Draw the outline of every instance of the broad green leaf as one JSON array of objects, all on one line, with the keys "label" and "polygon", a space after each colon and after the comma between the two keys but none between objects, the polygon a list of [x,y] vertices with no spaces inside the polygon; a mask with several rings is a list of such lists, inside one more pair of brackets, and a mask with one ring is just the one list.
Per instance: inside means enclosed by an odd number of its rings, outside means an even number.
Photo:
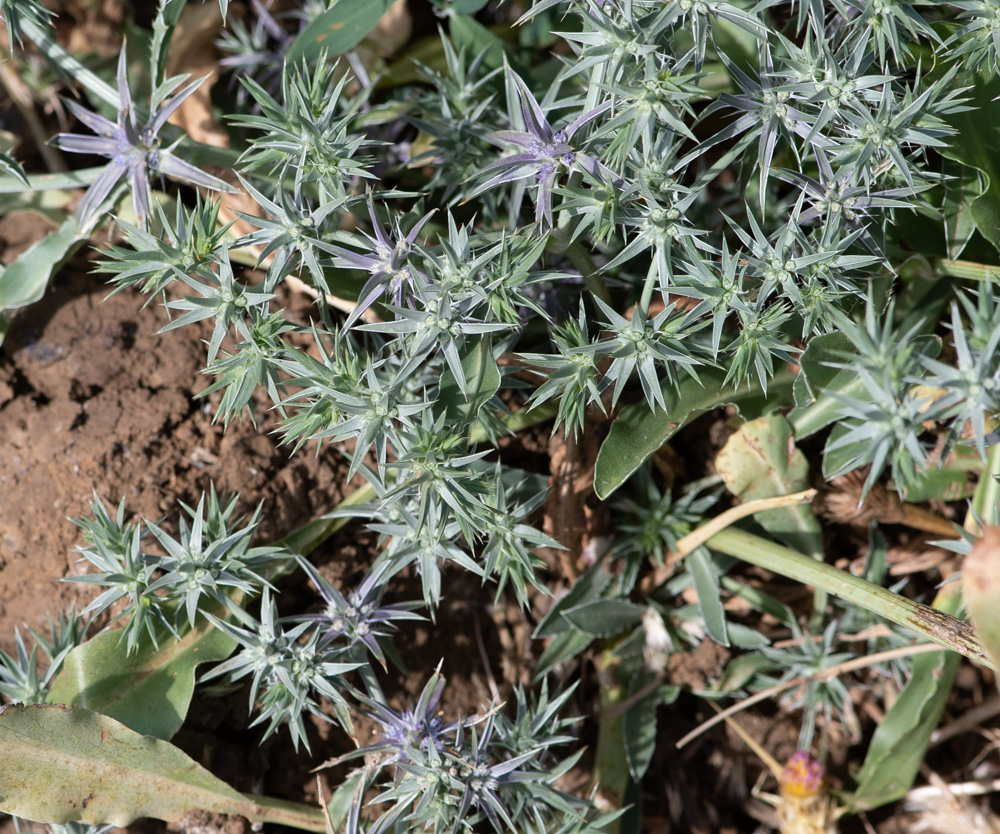
[{"label": "broad green leaf", "polygon": [[342,54],[350,50],[375,28],[381,18],[391,8],[392,0],[337,0],[329,10],[318,16],[295,38],[286,55],[286,63],[299,64],[316,61],[324,51],[329,56]]},{"label": "broad green leaf", "polygon": [[467,15],[473,15],[485,7],[487,0],[452,0],[449,6],[449,11],[454,14]]},{"label": "broad green leaf", "polygon": [[688,569],[693,579],[698,599],[698,608],[704,621],[706,631],[713,640],[724,646],[730,646],[725,615],[719,588],[719,575],[712,562],[710,553],[704,548],[698,548],[687,557]]},{"label": "broad green leaf", "polygon": [[771,641],[760,632],[741,623],[729,622],[727,625],[728,636],[731,644],[741,649],[748,650],[757,650],[769,645]]},{"label": "broad green leaf", "polygon": [[[867,395],[863,384],[852,370],[831,367],[832,364],[842,364],[857,351],[847,336],[838,331],[813,338],[799,358],[800,372],[795,378],[794,389],[795,408],[787,415],[797,441],[812,436],[838,419],[842,406],[829,392],[834,392],[847,396],[865,399]],[[914,338],[920,342],[916,347],[930,357],[936,356],[940,348],[940,340],[928,334],[920,334]]]},{"label": "broad green leaf", "polygon": [[170,743],[138,734],[113,719],[79,707],[7,705],[0,710],[0,759],[7,764],[0,768],[0,810],[30,820],[51,824],[81,823],[111,823],[122,828],[145,816],[174,822],[196,809],[242,816],[252,820],[270,819],[318,831],[325,830],[319,810],[287,803],[259,802],[240,794]]},{"label": "broad green leaf", "polygon": [[168,741],[180,728],[187,714],[195,684],[195,672],[198,664],[226,659],[237,645],[232,638],[203,619],[178,639],[165,631],[158,637],[158,650],[146,634],[133,655],[127,655],[120,631],[106,632],[73,649],[66,658],[63,668],[54,681],[49,697],[49,702],[78,705],[116,719],[134,731]]},{"label": "broad green leaf", "polygon": [[984,191],[968,205],[977,230],[995,247],[1000,250],[1000,169],[996,149],[1000,142],[1000,78],[995,73],[988,71],[969,76],[969,87],[965,94],[974,109],[965,112],[952,114],[943,118],[957,131],[941,151],[945,157],[982,171]]},{"label": "broad green leaf", "polygon": [[594,489],[599,498],[605,499],[621,486],[637,469],[682,428],[704,412],[723,405],[734,405],[745,418],[751,419],[778,408],[791,404],[794,373],[782,367],[770,381],[766,397],[755,380],[737,385],[725,383],[726,371],[722,369],[699,369],[700,381],[684,376],[676,386],[665,381],[661,388],[666,408],[651,411],[645,401],[622,409],[599,453],[595,470]]},{"label": "broad green leaf", "polygon": [[[771,414],[743,424],[727,441],[716,457],[715,466],[729,491],[745,502],[798,492],[808,488],[808,464],[803,454],[795,445],[789,422],[781,415]],[[822,553],[822,530],[810,506],[797,505],[758,513],[754,519],[782,542],[801,552],[818,555]]]},{"label": "broad green leaf", "polygon": [[39,241],[24,252],[0,275],[0,311],[20,308],[38,301],[43,295],[51,277],[86,239],[86,235],[80,236],[79,220],[75,215],[64,222],[58,230]]},{"label": "broad green leaf", "polygon": [[498,367],[492,352],[492,340],[488,337],[483,337],[466,344],[461,353],[461,364],[465,381],[465,392],[448,367],[441,374],[438,402],[444,406],[449,420],[463,420],[470,423],[475,419],[483,405],[495,394],[500,385],[501,379]]},{"label": "broad green leaf", "polygon": [[[865,810],[879,807],[902,797],[908,792],[924,760],[931,735],[938,725],[961,657],[953,652],[942,651],[918,655],[914,658],[912,675],[897,699],[876,728],[864,763],[857,779],[858,786],[847,802],[853,810]],[[936,599],[937,608],[954,614],[960,608],[960,594],[950,591]]]},{"label": "broad green leaf", "polygon": [[594,637],[610,637],[640,623],[646,608],[621,599],[597,599],[579,605],[564,612],[563,616],[576,629]]},{"label": "broad green leaf", "polygon": [[[975,450],[960,447],[956,452],[958,459],[955,465],[946,465],[940,469],[934,466],[917,473],[915,479],[903,487],[897,487],[898,491],[905,494],[907,501],[918,504],[933,500],[954,501],[966,499],[973,494],[976,486],[975,480],[977,471],[982,469],[982,462]],[[974,467],[962,464],[970,457],[974,460]]]}]

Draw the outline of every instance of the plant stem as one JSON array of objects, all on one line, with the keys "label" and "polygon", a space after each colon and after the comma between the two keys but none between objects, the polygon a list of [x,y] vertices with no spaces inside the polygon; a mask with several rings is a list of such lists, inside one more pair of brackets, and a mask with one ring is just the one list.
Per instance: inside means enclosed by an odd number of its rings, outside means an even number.
[{"label": "plant stem", "polygon": [[241,805],[237,813],[247,817],[251,822],[274,823],[308,831],[325,832],[325,820],[323,812],[320,808],[284,800],[250,794],[243,794],[247,803],[251,803],[250,808]]},{"label": "plant stem", "polygon": [[721,531],[707,541],[708,547],[787,577],[824,590],[924,636],[931,641],[961,654],[991,669],[996,669],[969,624],[928,606],[919,604],[865,580],[748,532],[732,528]]},{"label": "plant stem", "polygon": [[101,166],[62,173],[35,175],[27,176],[30,188],[26,188],[18,178],[13,176],[6,176],[0,177],[0,194],[15,194],[30,191],[38,192],[49,190],[60,190],[86,187],[93,183],[104,170],[106,166]]},{"label": "plant stem", "polygon": [[951,260],[943,258],[930,258],[929,261],[935,277],[954,277],[982,281],[991,281],[1000,278],[1000,266],[990,265],[964,260]]}]

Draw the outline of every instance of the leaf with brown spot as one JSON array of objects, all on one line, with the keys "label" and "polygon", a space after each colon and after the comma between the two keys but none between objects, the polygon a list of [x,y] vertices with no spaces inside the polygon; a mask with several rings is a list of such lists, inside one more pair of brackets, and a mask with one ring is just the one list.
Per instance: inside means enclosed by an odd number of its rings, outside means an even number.
[{"label": "leaf with brown spot", "polygon": [[288,50],[286,61],[291,64],[300,64],[304,61],[316,61],[324,51],[330,56],[342,54],[353,48],[375,29],[382,17],[392,7],[392,0],[340,0],[326,12],[316,17],[295,39]]}]

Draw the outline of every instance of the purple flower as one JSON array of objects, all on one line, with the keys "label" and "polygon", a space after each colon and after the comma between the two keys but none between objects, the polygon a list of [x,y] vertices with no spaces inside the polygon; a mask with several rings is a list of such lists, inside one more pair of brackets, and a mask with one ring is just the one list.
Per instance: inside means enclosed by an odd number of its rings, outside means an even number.
[{"label": "purple flower", "polygon": [[584,126],[611,107],[610,101],[586,112],[560,130],[554,130],[537,101],[519,76],[508,70],[513,85],[510,89],[517,101],[527,132],[511,131],[497,131],[486,137],[490,142],[501,147],[513,146],[522,150],[498,160],[485,168],[484,173],[499,172],[468,195],[470,199],[501,184],[534,177],[538,188],[536,199],[536,220],[544,220],[552,226],[552,190],[558,175],[575,169],[585,171],[602,183],[607,177],[616,182],[621,179],[596,159],[574,147],[572,141],[575,134]]},{"label": "purple flower", "polygon": [[[166,105],[158,108],[154,101],[148,122],[139,125],[126,75],[126,50],[123,44],[118,63],[117,76],[119,99],[117,122],[112,122],[70,100],[66,101],[67,106],[78,119],[98,135],[94,136],[61,133],[52,140],[57,147],[70,152],[93,154],[106,157],[112,160],[89,188],[79,208],[81,226],[86,229],[96,220],[100,208],[117,184],[127,175],[130,181],[134,204],[141,225],[145,226],[151,199],[148,177],[150,172],[159,173],[195,186],[232,192],[237,189],[177,157],[173,152],[180,140],[167,148],[160,148],[159,132],[179,106],[204,82],[205,78],[195,80],[175,93]],[[178,85],[183,78],[166,84]]]},{"label": "purple flower", "polygon": [[433,213],[429,213],[420,219],[405,236],[397,224],[394,237],[389,236],[376,216],[372,196],[369,191],[367,204],[376,238],[365,235],[373,250],[373,254],[361,254],[336,246],[327,246],[326,250],[337,256],[336,267],[365,270],[371,275],[360,292],[357,304],[345,323],[345,327],[350,327],[377,299],[388,291],[395,307],[402,306],[404,284],[412,289],[416,277],[425,278],[415,267],[408,263],[417,236]]},{"label": "purple flower", "polygon": [[381,597],[384,586],[380,583],[389,567],[389,563],[384,563],[371,571],[357,588],[345,595],[336,589],[304,558],[300,563],[315,584],[327,606],[322,613],[291,618],[297,621],[315,621],[320,635],[319,647],[323,648],[338,640],[346,641],[351,648],[361,643],[385,666],[385,658],[378,639],[388,637],[393,627],[392,620],[419,620],[423,618],[412,610],[421,606],[420,602],[407,602],[381,606]]}]

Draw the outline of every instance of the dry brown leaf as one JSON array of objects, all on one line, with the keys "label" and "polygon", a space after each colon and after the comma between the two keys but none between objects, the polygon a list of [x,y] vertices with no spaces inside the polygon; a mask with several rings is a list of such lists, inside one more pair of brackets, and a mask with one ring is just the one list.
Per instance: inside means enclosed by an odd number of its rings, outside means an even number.
[{"label": "dry brown leaf", "polygon": [[187,73],[194,78],[210,76],[194,93],[185,100],[171,118],[170,122],[182,128],[195,141],[216,147],[229,147],[228,134],[213,116],[210,91],[219,77],[219,66],[214,43],[218,36],[223,23],[218,3],[205,3],[200,5],[187,4],[182,12],[167,57],[167,77]]},{"label": "dry brown leaf", "polygon": [[381,55],[386,56],[394,54],[408,42],[412,35],[413,24],[412,17],[407,5],[407,0],[396,0],[365,40],[375,46]]}]

